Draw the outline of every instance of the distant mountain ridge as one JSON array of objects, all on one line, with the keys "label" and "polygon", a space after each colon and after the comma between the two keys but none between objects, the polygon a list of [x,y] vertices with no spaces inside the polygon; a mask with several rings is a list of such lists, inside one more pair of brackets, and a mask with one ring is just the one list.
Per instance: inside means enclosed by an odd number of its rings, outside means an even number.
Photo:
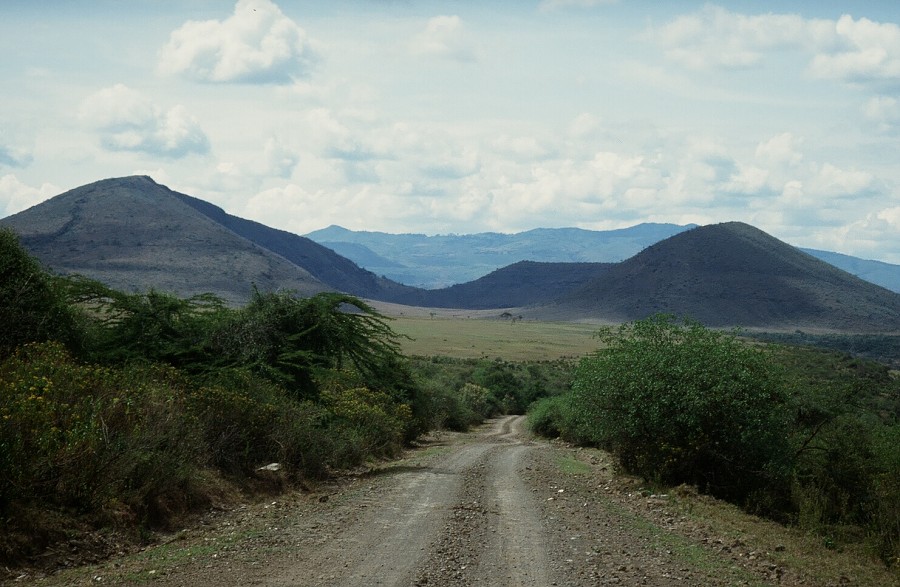
[{"label": "distant mountain ridge", "polygon": [[[709,325],[774,329],[807,328],[861,332],[900,332],[900,294],[862,280],[747,225],[735,222],[686,229],[672,225],[647,225],[638,230],[676,232],[618,263],[517,261],[467,282],[440,289],[413,288],[379,276],[312,240],[230,215],[210,203],[169,189],[144,176],[102,180],[64,193],[25,211],[0,220],[0,225],[14,229],[27,249],[55,272],[83,274],[125,291],[162,290],[185,296],[209,291],[236,305],[247,301],[255,287],[262,291],[289,289],[306,296],[323,291],[341,291],[372,300],[415,306],[472,309],[513,310],[526,317],[570,321],[624,321],[662,311],[695,318]],[[542,229],[530,232],[532,251],[550,235],[562,248],[573,252],[587,232],[576,229]],[[506,240],[510,235],[486,234],[475,237],[485,255],[501,255],[524,245]],[[634,245],[636,237],[626,230],[617,236]],[[407,235],[409,248],[421,235]],[[561,235],[570,235],[575,245],[565,242]],[[446,249],[443,256],[453,258],[454,250]]]},{"label": "distant mountain ridge", "polygon": [[[603,231],[595,231],[575,228],[537,229],[513,234],[481,233],[466,235],[452,235],[396,234],[366,231],[355,231],[334,225],[310,233],[306,236],[375,273],[408,285],[431,289],[469,282],[502,267],[521,261],[556,263],[616,263],[632,257],[651,245],[697,226],[687,225],[645,223],[622,229]],[[800,249],[837,267],[900,294],[900,266],[821,250]]]},{"label": "distant mountain ridge", "polygon": [[306,234],[308,238],[330,248],[369,270],[405,284],[430,289],[437,289],[478,279],[497,269],[522,261],[557,263],[612,263],[627,259],[652,244],[695,226],[647,223],[624,229],[605,231],[593,231],[576,228],[540,228],[514,234],[486,233],[459,235],[390,234],[381,232],[353,231],[335,225]]}]

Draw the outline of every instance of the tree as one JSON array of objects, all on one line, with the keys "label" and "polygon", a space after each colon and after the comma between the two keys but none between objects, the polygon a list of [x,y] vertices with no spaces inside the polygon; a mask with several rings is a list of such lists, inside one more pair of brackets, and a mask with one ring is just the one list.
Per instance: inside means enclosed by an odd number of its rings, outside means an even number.
[{"label": "tree", "polygon": [[66,281],[66,297],[71,303],[89,309],[90,323],[86,352],[91,360],[108,363],[132,360],[142,360],[166,363],[192,371],[209,359],[203,355],[202,347],[208,334],[228,312],[222,300],[211,294],[201,294],[185,299],[152,289],[145,293],[126,293],[115,290],[97,281],[79,276],[73,276]]},{"label": "tree", "polygon": [[69,344],[76,344],[78,337],[77,315],[67,304],[60,290],[58,280],[46,272],[35,258],[30,256],[20,244],[17,235],[8,229],[0,229],[0,325],[0,358],[8,356],[20,345],[30,342],[40,342],[53,339]]},{"label": "tree", "polygon": [[300,397],[311,397],[317,394],[317,378],[330,371],[353,368],[368,386],[382,391],[406,385],[407,372],[402,369],[398,335],[393,332],[384,317],[367,304],[352,296],[339,293],[323,293],[309,298],[299,299],[286,292],[263,294],[256,291],[251,302],[222,323],[209,339],[208,350],[227,366],[244,367],[286,386]]},{"label": "tree", "polygon": [[708,330],[696,322],[660,315],[623,326],[616,332],[606,328],[599,336],[605,347],[583,360],[578,369],[571,398],[573,415],[580,437],[612,451],[628,471],[669,484],[688,483],[725,498],[739,499],[766,485],[785,472],[783,465],[789,457],[787,396],[763,349],[739,342],[735,334]]}]

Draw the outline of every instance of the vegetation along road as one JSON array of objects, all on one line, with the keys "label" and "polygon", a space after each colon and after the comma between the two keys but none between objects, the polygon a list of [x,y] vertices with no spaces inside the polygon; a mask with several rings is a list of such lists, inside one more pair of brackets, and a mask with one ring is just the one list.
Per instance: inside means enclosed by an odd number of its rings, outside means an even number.
[{"label": "vegetation along road", "polygon": [[38,580],[41,585],[190,585],[194,587],[232,585],[300,586],[425,585],[543,586],[560,585],[805,585],[874,584],[880,577],[858,576],[840,553],[831,553],[833,567],[805,570],[796,566],[799,556],[809,557],[808,546],[785,537],[783,529],[755,518],[756,527],[721,525],[722,512],[713,515],[719,525],[708,525],[699,514],[713,502],[690,492],[656,496],[629,479],[613,476],[611,461],[604,453],[531,438],[524,430],[523,416],[509,416],[491,421],[470,433],[444,433],[430,438],[404,458],[307,492],[298,492],[239,507],[210,511],[197,526],[174,534],[160,546]]}]

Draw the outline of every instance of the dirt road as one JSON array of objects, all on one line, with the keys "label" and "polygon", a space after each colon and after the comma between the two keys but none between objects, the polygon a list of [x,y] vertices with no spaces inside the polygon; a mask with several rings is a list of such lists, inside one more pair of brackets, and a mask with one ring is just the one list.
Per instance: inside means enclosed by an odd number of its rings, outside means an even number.
[{"label": "dirt road", "polygon": [[499,419],[467,435],[449,435],[407,458],[337,484],[314,495],[298,493],[228,511],[210,512],[199,526],[174,535],[165,545],[42,581],[43,585],[145,584],[202,587],[234,585],[287,586],[495,586],[500,587],[610,585],[724,585],[792,583],[782,570],[764,560],[738,557],[735,549],[722,549],[712,541],[673,532],[679,524],[675,514],[665,510],[665,497],[635,493],[636,509],[621,501],[632,497],[608,486],[607,466],[596,455],[579,461],[572,450],[529,438],[523,431],[523,416]]}]

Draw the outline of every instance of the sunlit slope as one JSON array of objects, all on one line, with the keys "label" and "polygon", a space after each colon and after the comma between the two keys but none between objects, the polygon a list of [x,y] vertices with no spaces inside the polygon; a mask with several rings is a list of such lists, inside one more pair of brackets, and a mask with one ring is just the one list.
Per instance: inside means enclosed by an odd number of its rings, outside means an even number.
[{"label": "sunlit slope", "polygon": [[100,181],[71,190],[1,221],[20,235],[22,244],[52,270],[61,273],[78,273],[101,281],[115,288],[129,291],[155,289],[186,296],[211,291],[232,303],[247,300],[254,284],[261,290],[292,289],[307,295],[331,289],[304,269],[238,235],[187,205],[170,190],[147,177],[138,176]]}]

